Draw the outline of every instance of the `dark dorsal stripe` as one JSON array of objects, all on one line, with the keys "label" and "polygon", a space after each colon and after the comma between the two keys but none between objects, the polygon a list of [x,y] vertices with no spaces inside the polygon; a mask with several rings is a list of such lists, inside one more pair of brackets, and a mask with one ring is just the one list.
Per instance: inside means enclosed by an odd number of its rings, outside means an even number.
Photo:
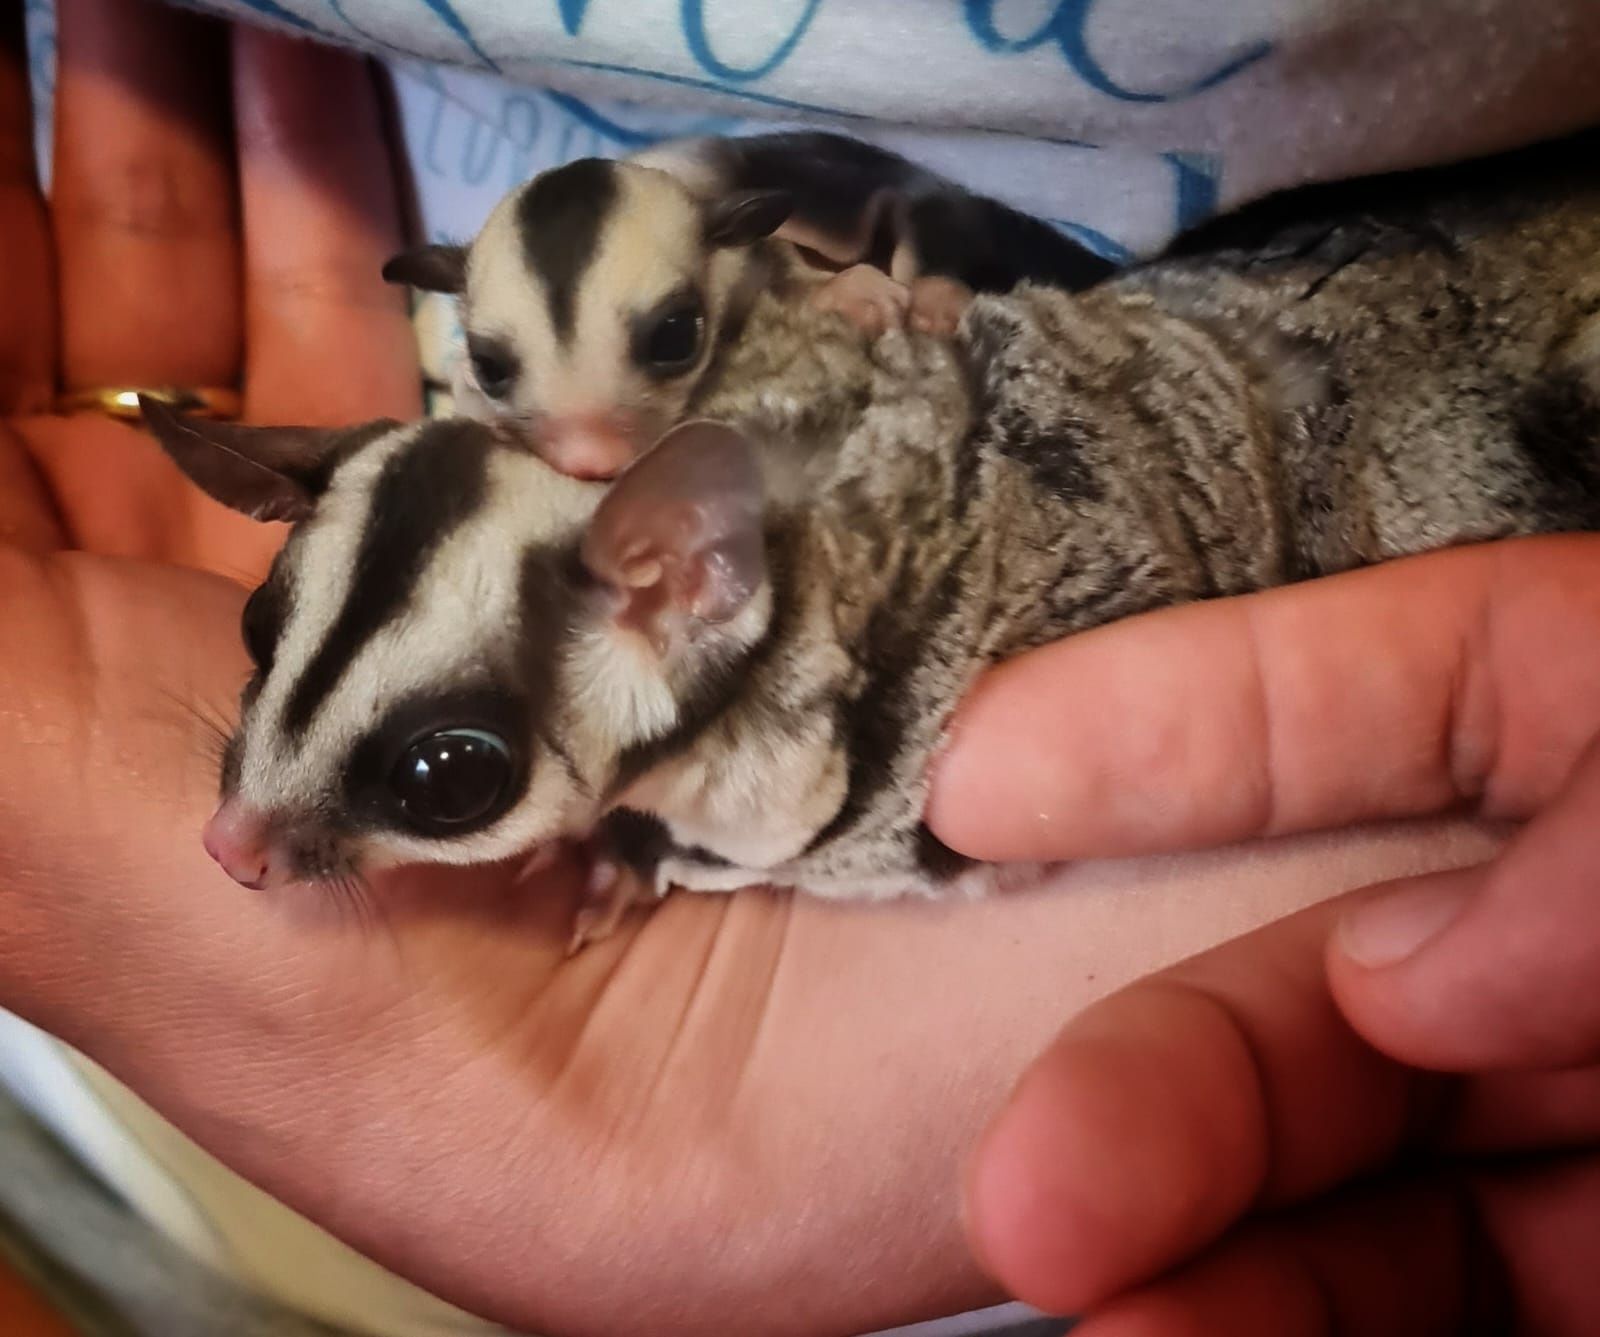
[{"label": "dark dorsal stripe", "polygon": [[573,331],[575,298],[583,276],[594,259],[601,227],[614,207],[619,192],[612,163],[601,159],[582,159],[543,174],[528,185],[518,203],[516,216],[526,262],[545,287],[553,330],[560,341],[570,343]]},{"label": "dark dorsal stripe", "polygon": [[491,429],[483,424],[454,420],[427,424],[386,462],[373,489],[366,522],[341,610],[290,696],[284,718],[284,729],[291,737],[302,733],[356,656],[377,632],[404,610],[434,551],[480,506],[487,489],[487,463],[492,446]]}]

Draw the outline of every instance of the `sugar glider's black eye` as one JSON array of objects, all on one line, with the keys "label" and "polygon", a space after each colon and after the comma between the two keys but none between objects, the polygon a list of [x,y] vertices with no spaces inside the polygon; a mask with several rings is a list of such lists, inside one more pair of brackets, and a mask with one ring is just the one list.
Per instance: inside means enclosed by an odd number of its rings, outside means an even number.
[{"label": "sugar glider's black eye", "polygon": [[484,394],[495,399],[502,399],[512,390],[521,367],[514,352],[500,340],[479,336],[469,336],[467,341],[468,353],[475,381]]},{"label": "sugar glider's black eye", "polygon": [[635,346],[637,358],[647,371],[659,376],[670,375],[688,370],[699,356],[705,323],[703,309],[697,299],[691,298],[671,306],[650,318],[637,334]]},{"label": "sugar glider's black eye", "polygon": [[416,740],[402,753],[390,777],[389,787],[407,821],[425,835],[459,835],[483,826],[503,814],[512,791],[513,765],[510,748],[504,739],[489,730],[462,727],[443,730]]}]

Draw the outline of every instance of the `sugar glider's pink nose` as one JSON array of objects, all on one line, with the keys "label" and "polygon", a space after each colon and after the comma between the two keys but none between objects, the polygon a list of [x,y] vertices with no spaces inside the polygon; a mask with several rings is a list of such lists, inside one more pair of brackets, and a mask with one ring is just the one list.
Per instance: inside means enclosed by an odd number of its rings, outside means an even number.
[{"label": "sugar glider's pink nose", "polygon": [[204,827],[202,840],[205,850],[236,882],[249,889],[263,889],[282,879],[279,861],[274,856],[265,819],[247,808],[235,798],[223,802]]},{"label": "sugar glider's pink nose", "polygon": [[637,425],[633,415],[619,411],[611,413],[551,416],[540,427],[538,447],[540,455],[560,472],[582,479],[609,479],[621,472],[631,463],[638,451],[635,440]]}]

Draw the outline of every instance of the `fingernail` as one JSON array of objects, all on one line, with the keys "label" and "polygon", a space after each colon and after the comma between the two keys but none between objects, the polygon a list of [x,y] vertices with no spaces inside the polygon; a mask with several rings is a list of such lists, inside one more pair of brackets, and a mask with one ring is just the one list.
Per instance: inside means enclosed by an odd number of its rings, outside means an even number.
[{"label": "fingernail", "polygon": [[1392,967],[1415,954],[1456,919],[1470,897],[1470,886],[1456,879],[1395,892],[1348,912],[1340,921],[1337,930],[1339,946],[1343,953],[1358,965],[1368,968]]}]

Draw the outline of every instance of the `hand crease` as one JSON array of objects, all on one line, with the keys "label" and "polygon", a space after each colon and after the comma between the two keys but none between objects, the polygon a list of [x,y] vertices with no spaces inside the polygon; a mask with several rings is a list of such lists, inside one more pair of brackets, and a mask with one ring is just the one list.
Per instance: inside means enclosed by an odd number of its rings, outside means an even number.
[{"label": "hand crease", "polygon": [[1503,590],[1507,556],[1498,548],[1493,552],[1491,577],[1477,605],[1474,618],[1458,642],[1446,708],[1444,741],[1446,750],[1445,771],[1456,801],[1477,805],[1485,817],[1500,815],[1500,806],[1494,794],[1501,756],[1502,705],[1496,670],[1498,609]]},{"label": "hand crease", "polygon": [[1252,819],[1252,830],[1256,836],[1269,836],[1278,831],[1282,813],[1279,773],[1278,732],[1269,675],[1265,669],[1262,642],[1256,622],[1257,602],[1247,599],[1241,605],[1249,664],[1254,681],[1252,698],[1256,705],[1256,719],[1263,745],[1258,753],[1259,769],[1255,780],[1257,816]]}]

